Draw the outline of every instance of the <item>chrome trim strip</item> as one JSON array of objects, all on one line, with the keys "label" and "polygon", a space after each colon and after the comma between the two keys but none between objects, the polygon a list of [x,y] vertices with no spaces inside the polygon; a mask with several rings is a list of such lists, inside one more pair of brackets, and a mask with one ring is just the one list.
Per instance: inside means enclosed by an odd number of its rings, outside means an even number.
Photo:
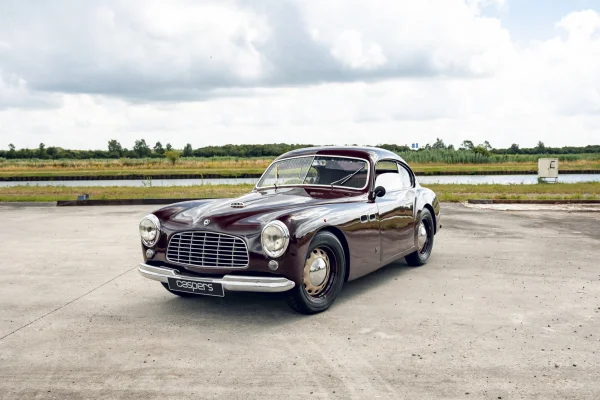
[{"label": "chrome trim strip", "polygon": [[361,188],[355,188],[344,186],[334,185],[333,188],[339,188],[349,190],[355,190],[362,191],[368,187],[370,183],[369,179],[371,175],[371,163],[369,159],[357,157],[344,156],[321,154],[315,154],[313,155],[308,155],[291,157],[278,160],[272,162],[265,170],[255,185],[254,190],[274,188],[295,187],[321,187],[332,188],[332,185],[318,185],[314,184],[310,185],[305,184],[268,186],[263,186],[259,187],[258,184],[262,179],[271,166],[277,162],[299,158],[306,158],[313,157],[313,162],[315,157],[322,157],[341,158],[358,160],[367,162],[367,171],[366,184]]},{"label": "chrome trim strip", "polygon": [[182,273],[178,270],[148,265],[140,262],[138,271],[143,277],[165,283],[168,283],[168,278],[179,278],[193,281],[213,283],[218,283],[222,284],[225,290],[232,291],[265,292],[282,292],[294,288],[295,282],[283,277],[263,277],[230,275],[225,275],[221,278],[206,278],[189,275]]}]

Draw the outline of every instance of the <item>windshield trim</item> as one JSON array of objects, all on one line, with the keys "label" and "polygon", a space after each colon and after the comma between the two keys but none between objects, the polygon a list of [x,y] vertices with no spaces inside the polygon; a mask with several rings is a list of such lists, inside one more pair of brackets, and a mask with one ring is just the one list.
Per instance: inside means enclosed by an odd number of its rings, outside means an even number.
[{"label": "windshield trim", "polygon": [[[363,191],[370,185],[371,167],[371,163],[369,159],[357,157],[322,154],[310,154],[299,156],[291,157],[275,160],[267,167],[257,182],[254,188],[256,190],[273,188],[294,187],[316,187],[337,188],[347,190]],[[282,161],[300,158],[312,158],[313,160],[317,157],[325,157],[349,159],[364,161],[367,165],[367,175],[365,184],[362,188],[358,188],[336,185],[308,184],[296,184],[280,185],[258,186],[266,173],[274,164]]]}]

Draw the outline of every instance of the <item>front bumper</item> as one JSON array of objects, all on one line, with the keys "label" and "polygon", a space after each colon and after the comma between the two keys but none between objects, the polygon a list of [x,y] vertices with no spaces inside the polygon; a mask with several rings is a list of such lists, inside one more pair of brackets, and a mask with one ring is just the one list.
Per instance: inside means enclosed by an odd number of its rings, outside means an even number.
[{"label": "front bumper", "polygon": [[221,278],[200,277],[183,273],[175,269],[153,266],[144,263],[140,263],[138,270],[143,277],[165,283],[168,283],[168,278],[178,278],[193,281],[212,283],[220,283],[225,290],[232,291],[263,292],[282,292],[292,289],[296,284],[292,281],[283,277],[264,277],[233,275],[225,275]]}]

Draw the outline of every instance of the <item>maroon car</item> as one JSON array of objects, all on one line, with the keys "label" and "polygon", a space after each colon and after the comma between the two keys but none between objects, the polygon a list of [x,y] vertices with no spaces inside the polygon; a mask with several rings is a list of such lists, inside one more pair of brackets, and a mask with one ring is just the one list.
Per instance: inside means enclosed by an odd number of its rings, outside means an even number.
[{"label": "maroon car", "polygon": [[353,280],[404,257],[410,266],[420,266],[426,263],[432,252],[435,234],[440,228],[440,206],[435,193],[419,185],[411,169],[398,155],[382,149],[354,147],[318,147],[291,151],[279,157],[271,164],[250,193],[235,199],[198,200],[173,204],[158,210],[144,218],[140,224],[144,263],[140,264],[139,271],[144,277],[158,281],[171,293],[181,296],[205,295],[222,297],[229,291],[286,292],[288,304],[296,311],[309,314],[324,311],[332,305],[347,280]]}]

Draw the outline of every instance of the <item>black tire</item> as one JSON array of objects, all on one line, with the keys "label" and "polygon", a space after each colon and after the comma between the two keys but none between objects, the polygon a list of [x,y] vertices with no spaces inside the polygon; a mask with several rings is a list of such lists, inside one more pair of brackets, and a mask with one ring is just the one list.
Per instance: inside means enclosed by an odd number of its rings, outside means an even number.
[{"label": "black tire", "polygon": [[433,218],[430,212],[426,207],[421,212],[420,220],[417,225],[417,236],[421,222],[423,224],[427,233],[427,238],[423,248],[412,253],[405,257],[406,262],[411,266],[421,266],[427,263],[432,251],[434,242],[435,231]]},{"label": "black tire", "polygon": [[171,290],[168,285],[168,284],[161,282],[162,286],[168,291],[173,294],[177,296],[185,298],[194,297],[201,297],[201,296],[194,294],[185,292],[175,291]]},{"label": "black tire", "polygon": [[[319,232],[313,239],[310,245],[305,259],[308,260],[310,255],[317,249],[324,251],[329,259],[329,273],[324,287],[319,294],[312,295],[307,292],[305,284],[296,285],[293,289],[288,292],[286,301],[291,308],[300,313],[309,315],[319,313],[328,309],[334,302],[341,291],[346,277],[346,259],[343,247],[338,238],[333,234],[329,232]],[[304,275],[304,264],[303,267],[302,265]]]}]

